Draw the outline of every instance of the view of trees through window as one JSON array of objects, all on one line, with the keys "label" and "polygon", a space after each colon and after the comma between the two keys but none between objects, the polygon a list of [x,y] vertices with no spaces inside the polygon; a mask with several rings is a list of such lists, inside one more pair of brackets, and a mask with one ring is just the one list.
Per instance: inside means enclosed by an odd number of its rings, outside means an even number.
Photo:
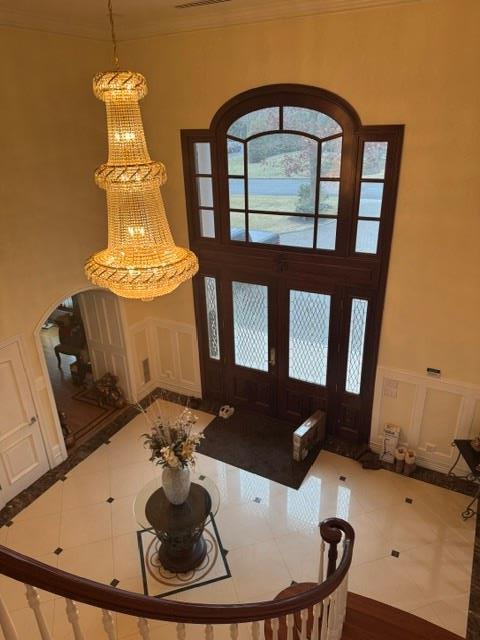
[{"label": "view of trees through window", "polygon": [[336,221],[334,217],[338,212],[339,185],[341,157],[342,130],[338,123],[328,116],[315,110],[297,107],[271,107],[249,113],[234,122],[229,129],[227,141],[232,239],[246,240],[246,225],[248,221],[248,239],[257,242],[313,248],[318,215],[326,216],[317,227],[317,248],[335,249]]},{"label": "view of trees through window", "polygon": [[[232,124],[227,133],[230,218],[230,237],[235,240],[330,250],[335,250],[339,201],[341,188],[340,183],[342,148],[342,129],[336,121],[326,114],[308,108],[284,106],[260,109],[244,115]],[[363,162],[362,189],[358,212],[359,218],[356,248],[358,252],[376,253],[387,147],[385,142],[372,142],[365,145]]]}]

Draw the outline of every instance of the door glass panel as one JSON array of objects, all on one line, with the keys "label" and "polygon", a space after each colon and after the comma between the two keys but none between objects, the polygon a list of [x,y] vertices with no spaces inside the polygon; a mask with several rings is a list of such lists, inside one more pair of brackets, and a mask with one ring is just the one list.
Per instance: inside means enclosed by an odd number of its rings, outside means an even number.
[{"label": "door glass panel", "polygon": [[245,115],[233,122],[228,130],[227,135],[243,139],[247,138],[258,133],[275,130],[279,129],[279,107],[270,107],[251,112]]},{"label": "door glass panel", "polygon": [[337,221],[336,219],[322,218],[318,218],[317,243],[317,249],[335,250]]},{"label": "door glass panel", "polygon": [[355,251],[358,253],[368,253],[375,254],[377,250],[379,227],[379,221],[363,220],[359,220],[357,224],[357,233]]},{"label": "door glass panel", "polygon": [[243,179],[235,179],[229,178],[229,196],[230,208],[243,209],[245,208],[245,183]]},{"label": "door glass panel", "polygon": [[200,209],[199,213],[200,217],[200,232],[202,237],[215,238],[215,227],[214,214],[213,210],[204,209]]},{"label": "door glass panel", "polygon": [[314,110],[301,107],[284,107],[283,112],[283,128],[286,129],[301,131],[320,138],[324,138],[337,134],[342,133],[342,129],[338,123],[333,119],[325,114]]},{"label": "door glass panel", "polygon": [[299,380],[325,386],[327,369],[330,310],[331,295],[301,291],[291,290],[290,295],[289,322],[289,377]]},{"label": "door glass panel", "polygon": [[207,319],[207,328],[208,338],[209,354],[211,359],[220,360],[219,330],[218,323],[217,295],[216,286],[216,279],[212,277],[204,277],[205,291],[205,295]]},{"label": "door glass panel", "polygon": [[197,177],[197,190],[199,205],[206,207],[213,207],[212,178],[208,177]]},{"label": "door glass panel", "polygon": [[289,246],[313,248],[314,217],[266,214],[249,214],[249,241],[267,244],[273,244]]},{"label": "door glass panel", "polygon": [[338,213],[339,191],[340,183],[337,181],[327,181],[324,180],[320,181],[319,200],[319,208],[318,212],[322,214],[328,214],[335,215]]},{"label": "door glass panel", "polygon": [[245,222],[245,212],[230,211],[230,239],[238,241],[246,241]]},{"label": "door glass panel", "polygon": [[211,165],[210,143],[195,143],[195,165],[197,174],[212,174]]},{"label": "door glass panel", "polygon": [[362,178],[378,178],[383,179],[385,175],[385,171],[386,161],[388,142],[365,142],[364,145],[363,155]]},{"label": "door glass panel", "polygon": [[241,366],[268,372],[268,287],[261,285],[233,281],[232,285],[235,364]]},{"label": "door glass panel", "polygon": [[321,156],[321,170],[320,175],[323,177],[329,177],[338,178],[340,175],[341,158],[342,138],[338,138],[333,140],[327,141],[322,143]]},{"label": "door glass panel", "polygon": [[346,386],[346,391],[350,393],[359,394],[361,387],[362,370],[364,349],[366,321],[368,304],[367,300],[353,298],[352,303],[347,365]]},{"label": "door glass panel", "polygon": [[317,147],[318,143],[309,138],[294,134],[271,134],[250,140],[247,145],[248,165],[248,182],[249,210],[314,213],[315,190],[317,163]]},{"label": "door glass panel", "polygon": [[234,176],[234,175],[243,176],[244,174],[244,144],[237,141],[231,140],[227,140],[228,169],[229,175]]},{"label": "door glass panel", "polygon": [[380,217],[382,204],[383,192],[383,183],[376,183],[362,182],[361,186],[359,207],[358,214],[359,216],[370,217]]}]

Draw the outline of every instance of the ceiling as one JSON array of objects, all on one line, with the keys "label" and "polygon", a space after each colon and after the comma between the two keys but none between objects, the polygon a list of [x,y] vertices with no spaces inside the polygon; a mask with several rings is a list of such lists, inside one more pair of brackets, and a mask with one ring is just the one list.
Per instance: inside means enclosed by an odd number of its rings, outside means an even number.
[{"label": "ceiling", "polygon": [[[121,40],[140,38],[160,34],[164,34],[236,24],[328,12],[348,11],[383,6],[413,3],[422,0],[113,0],[117,36]],[[105,0],[0,0],[0,24],[11,26],[100,39],[110,39]]]}]

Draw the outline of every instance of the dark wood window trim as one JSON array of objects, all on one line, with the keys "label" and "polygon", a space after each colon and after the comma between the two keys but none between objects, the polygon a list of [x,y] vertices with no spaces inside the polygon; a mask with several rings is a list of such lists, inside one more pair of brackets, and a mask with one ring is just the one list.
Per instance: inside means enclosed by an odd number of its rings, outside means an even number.
[{"label": "dark wood window trim", "polygon": [[[237,265],[253,273],[300,279],[305,289],[323,286],[337,291],[334,301],[337,338],[343,349],[336,362],[335,387],[330,389],[330,407],[336,405],[337,424],[328,428],[339,435],[366,441],[369,435],[374,384],[386,283],[393,229],[404,126],[400,125],[363,125],[353,107],[340,97],[328,91],[303,85],[271,85],[245,92],[229,100],[214,116],[208,130],[182,130],[182,143],[190,245],[199,257],[200,271],[194,282],[196,316],[199,338],[203,393],[222,400],[226,398],[222,372],[227,352],[223,326],[225,318],[219,318],[221,360],[213,363],[208,356],[208,342],[204,328],[205,316],[203,276],[210,275],[217,278],[217,296],[220,301],[225,295],[225,274],[234,272]],[[279,105],[304,107],[321,111],[337,121],[343,129],[343,137],[340,196],[336,247],[335,251],[282,246],[230,240],[226,135],[231,124],[241,116],[258,109]],[[366,220],[380,221],[377,253],[357,253],[355,249],[361,182],[379,182],[376,178],[362,178],[363,144],[376,141],[388,143],[381,214],[379,218],[362,216]],[[369,300],[361,394],[357,397],[340,390],[344,375],[352,296]],[[213,183],[213,203],[216,238],[201,238],[195,178],[194,145],[198,142],[210,142]],[[213,391],[212,381],[216,376],[218,383]]]}]

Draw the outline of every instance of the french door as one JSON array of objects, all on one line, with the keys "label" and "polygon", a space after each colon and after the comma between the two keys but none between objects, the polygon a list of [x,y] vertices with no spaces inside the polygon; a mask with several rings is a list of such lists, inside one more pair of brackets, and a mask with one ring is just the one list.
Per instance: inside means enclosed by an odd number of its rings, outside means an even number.
[{"label": "french door", "polygon": [[202,352],[208,354],[202,363],[208,396],[256,411],[282,418],[298,424],[319,408],[327,411],[328,431],[350,436],[356,436],[362,414],[361,391],[369,364],[367,355],[370,337],[366,331],[370,300],[360,292],[340,286],[306,284],[301,278],[263,276],[248,270],[226,270],[213,274],[200,274],[196,279],[196,295]]},{"label": "french door", "polygon": [[318,408],[326,409],[329,433],[366,443],[369,439],[376,366],[398,184],[403,133],[403,125],[362,125],[356,110],[341,97],[323,89],[286,83],[255,88],[233,97],[216,112],[208,129],[181,131],[190,246],[198,256],[201,272],[194,280],[196,320],[199,336],[203,396],[283,417],[297,424]]}]

